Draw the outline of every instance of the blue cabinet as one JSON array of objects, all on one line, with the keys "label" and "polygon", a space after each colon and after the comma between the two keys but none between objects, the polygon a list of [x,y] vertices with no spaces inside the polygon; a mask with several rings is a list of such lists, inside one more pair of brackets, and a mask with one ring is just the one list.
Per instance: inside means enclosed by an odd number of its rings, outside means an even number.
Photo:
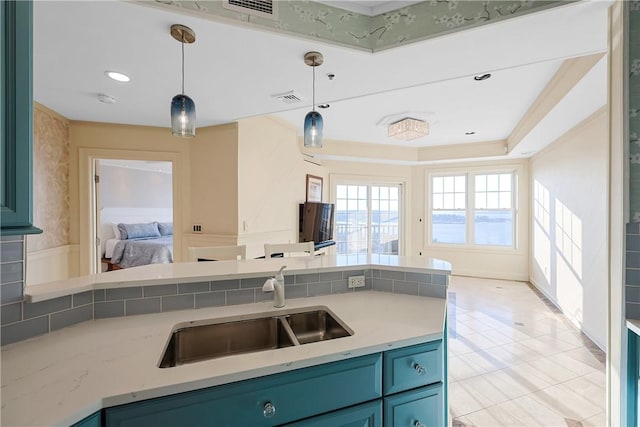
[{"label": "blue cabinet", "polygon": [[390,396],[384,398],[384,425],[398,427],[419,427],[444,426],[443,399],[443,385],[439,383],[434,385]]},{"label": "blue cabinet", "polygon": [[154,399],[112,408],[106,410],[106,423],[107,427],[162,426],[276,426],[376,399],[382,398],[382,362],[380,353],[317,366],[191,392]]},{"label": "blue cabinet", "polygon": [[442,340],[436,341],[390,351],[384,353],[384,394],[386,395],[403,391],[435,383],[442,382],[443,372],[443,355]]},{"label": "blue cabinet", "polygon": [[[139,402],[106,409],[103,414],[106,427],[169,426],[225,426],[352,427],[414,426],[423,424],[427,426],[444,426],[447,419],[446,390],[446,341],[438,340],[431,342],[263,377]],[[87,424],[94,427],[100,424]]]},{"label": "blue cabinet", "polygon": [[33,134],[32,67],[32,1],[0,1],[0,160],[0,230],[2,235],[31,234],[43,232],[32,226],[32,156]]},{"label": "blue cabinet", "polygon": [[327,414],[313,417],[305,420],[286,425],[286,427],[383,427],[382,412],[382,402],[378,400],[371,402],[353,407],[340,410]]}]

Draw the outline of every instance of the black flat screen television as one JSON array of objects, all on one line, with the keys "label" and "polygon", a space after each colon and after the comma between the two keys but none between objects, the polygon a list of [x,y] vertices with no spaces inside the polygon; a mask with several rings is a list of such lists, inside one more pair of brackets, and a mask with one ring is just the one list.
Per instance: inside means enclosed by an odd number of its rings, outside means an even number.
[{"label": "black flat screen television", "polygon": [[307,202],[300,204],[299,219],[299,242],[306,242],[311,241],[318,243],[333,240],[333,229],[335,205],[333,204],[313,202]]}]

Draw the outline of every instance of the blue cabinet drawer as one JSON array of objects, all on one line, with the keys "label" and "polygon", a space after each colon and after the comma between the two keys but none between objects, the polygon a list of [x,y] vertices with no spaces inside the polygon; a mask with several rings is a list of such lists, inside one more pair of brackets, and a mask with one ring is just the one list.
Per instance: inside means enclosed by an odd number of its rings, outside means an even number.
[{"label": "blue cabinet drawer", "polygon": [[372,402],[340,410],[328,414],[316,416],[312,418],[286,425],[286,427],[383,427],[382,414],[382,400],[377,400]]},{"label": "blue cabinet drawer", "polygon": [[235,426],[273,426],[287,423],[382,397],[382,363],[380,353],[347,360],[220,386],[135,403],[107,409],[105,415],[106,427],[171,426]]},{"label": "blue cabinet drawer", "polygon": [[384,395],[392,394],[410,389],[440,382],[442,382],[443,362],[443,358],[442,339],[424,344],[389,351],[384,353],[383,368],[383,383]]},{"label": "blue cabinet drawer", "polygon": [[443,389],[442,384],[434,385],[384,398],[384,425],[396,427],[414,427],[418,426],[433,427],[440,427],[444,425],[443,394]]}]

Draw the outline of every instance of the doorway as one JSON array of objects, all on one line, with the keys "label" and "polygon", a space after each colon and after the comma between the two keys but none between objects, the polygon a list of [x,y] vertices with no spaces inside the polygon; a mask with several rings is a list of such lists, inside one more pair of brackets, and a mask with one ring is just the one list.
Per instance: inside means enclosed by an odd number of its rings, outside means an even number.
[{"label": "doorway", "polygon": [[[173,252],[173,208],[174,206],[172,161],[95,158],[94,163],[94,180],[92,211],[95,248],[92,266],[95,272],[104,272],[120,268],[120,257],[112,259],[114,251],[119,252],[122,247],[124,238],[121,231],[124,224],[157,224],[159,237],[167,243],[167,251]],[[170,224],[170,235],[166,235],[168,229],[160,224]]]},{"label": "doorway", "polygon": [[352,254],[370,254],[399,255],[403,246],[402,237],[402,213],[403,197],[402,184],[337,184],[335,188],[336,216],[336,252],[341,255]]},{"label": "doorway", "polygon": [[[87,148],[81,147],[79,151],[79,186],[78,190],[79,214],[79,238],[80,248],[79,259],[80,275],[97,274],[102,270],[102,262],[98,263],[97,259],[102,260],[102,242],[98,242],[96,237],[102,237],[102,228],[98,214],[98,210],[101,187],[106,185],[104,181],[96,186],[95,177],[99,172],[100,164],[97,160],[133,160],[147,162],[168,162],[171,166],[171,216],[175,230],[173,237],[173,259],[178,262],[182,260],[182,209],[188,205],[188,197],[186,193],[183,164],[184,160],[180,153]],[[144,217],[140,222],[150,222]],[[126,186],[122,191],[128,191]],[[135,221],[134,217],[128,221]]]}]

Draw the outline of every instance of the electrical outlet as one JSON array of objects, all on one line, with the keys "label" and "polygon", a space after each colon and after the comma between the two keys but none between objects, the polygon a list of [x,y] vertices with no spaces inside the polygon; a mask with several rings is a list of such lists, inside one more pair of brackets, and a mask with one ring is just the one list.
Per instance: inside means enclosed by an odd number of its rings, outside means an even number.
[{"label": "electrical outlet", "polygon": [[193,232],[196,233],[202,233],[202,225],[200,224],[193,224]]},{"label": "electrical outlet", "polygon": [[365,278],[364,274],[359,276],[352,276],[348,278],[348,288],[352,288],[363,287],[365,286]]}]

